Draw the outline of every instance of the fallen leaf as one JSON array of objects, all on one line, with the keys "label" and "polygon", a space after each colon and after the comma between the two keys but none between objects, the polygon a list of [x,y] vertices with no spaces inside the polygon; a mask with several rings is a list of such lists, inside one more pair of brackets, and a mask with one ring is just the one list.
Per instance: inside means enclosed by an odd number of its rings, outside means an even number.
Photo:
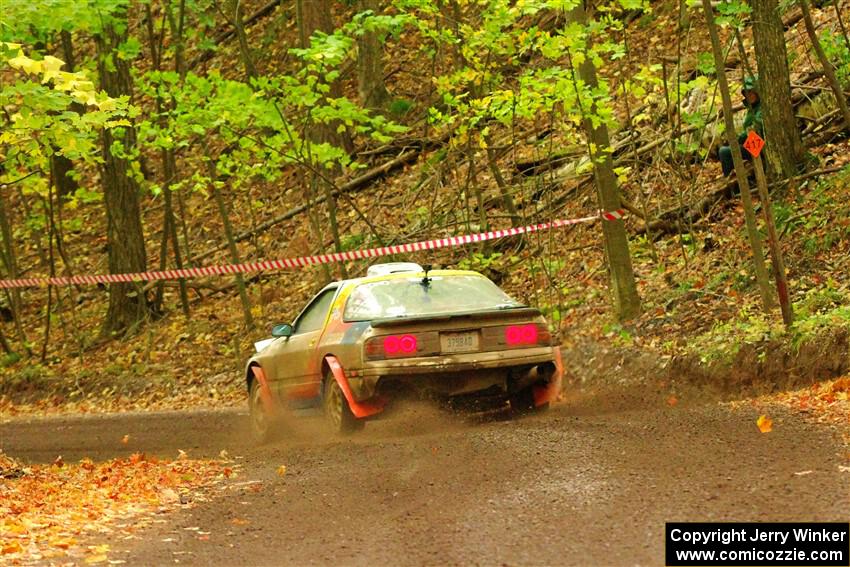
[{"label": "fallen leaf", "polygon": [[804,470],[806,471],[795,472],[794,474],[797,476],[805,476],[813,473],[815,471],[811,470]]},{"label": "fallen leaf", "polygon": [[850,466],[846,466],[840,465],[838,467],[840,472],[850,472]]},{"label": "fallen leaf", "polygon": [[772,420],[764,414],[758,418],[756,422],[757,426],[762,433],[767,433],[772,431]]},{"label": "fallen leaf", "polygon": [[58,467],[60,468],[64,466],[65,464],[63,459],[61,455],[60,455],[54,460],[53,465]]},{"label": "fallen leaf", "polygon": [[188,457],[187,453],[184,451],[180,449],[178,449],[178,460],[186,460]]},{"label": "fallen leaf", "polygon": [[108,561],[107,555],[103,554],[92,556],[85,559],[85,564],[91,564],[100,563]]},{"label": "fallen leaf", "polygon": [[160,491],[159,495],[162,503],[169,504],[179,502],[180,498],[178,493],[174,490],[170,488],[165,488]]},{"label": "fallen leaf", "polygon": [[672,395],[667,399],[667,404],[672,407],[678,404],[678,399],[673,395]]},{"label": "fallen leaf", "polygon": [[240,518],[233,518],[230,523],[234,525],[247,525],[251,522],[249,520]]},{"label": "fallen leaf", "polygon": [[125,434],[121,440],[121,443],[126,445],[127,444],[129,443],[130,438],[129,434]]},{"label": "fallen leaf", "polygon": [[282,477],[285,476],[286,472],[286,466],[284,465],[280,465],[277,469],[277,474]]},{"label": "fallen leaf", "polygon": [[4,554],[22,553],[23,549],[20,543],[13,540],[8,543],[3,545],[0,549],[0,554]]},{"label": "fallen leaf", "polygon": [[832,393],[845,392],[850,392],[850,377],[843,377],[838,379],[832,384],[831,389]]},{"label": "fallen leaf", "polygon": [[54,538],[49,541],[49,546],[61,549],[67,549],[77,543],[73,538]]}]

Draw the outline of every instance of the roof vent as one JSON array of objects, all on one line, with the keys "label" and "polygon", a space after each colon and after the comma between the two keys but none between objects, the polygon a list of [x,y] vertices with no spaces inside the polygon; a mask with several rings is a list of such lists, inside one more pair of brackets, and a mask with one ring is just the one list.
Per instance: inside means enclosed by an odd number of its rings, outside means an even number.
[{"label": "roof vent", "polygon": [[376,276],[381,276],[394,273],[419,273],[423,271],[423,268],[419,264],[411,262],[393,262],[391,263],[376,264],[369,267],[367,271],[367,277]]}]

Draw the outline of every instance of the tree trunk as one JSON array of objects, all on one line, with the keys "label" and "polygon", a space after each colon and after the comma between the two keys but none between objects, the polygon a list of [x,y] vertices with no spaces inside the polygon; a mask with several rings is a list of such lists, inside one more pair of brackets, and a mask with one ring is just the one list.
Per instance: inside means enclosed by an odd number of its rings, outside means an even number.
[{"label": "tree trunk", "polygon": [[[75,179],[68,174],[73,171],[73,164],[71,160],[66,157],[54,152],[51,158],[51,172],[60,202],[61,207],[61,199],[71,195],[77,190],[78,185]],[[62,46],[63,57],[65,64],[65,71],[74,72],[75,66],[75,59],[73,51],[73,44],[71,32],[64,30],[60,32],[60,39]],[[74,103],[71,108],[78,113],[82,114],[86,111],[80,104]]]},{"label": "tree trunk", "polygon": [[[299,38],[302,48],[309,47],[312,34],[317,31],[332,34],[334,30],[331,8],[332,3],[325,0],[296,0],[296,14],[298,22]],[[319,124],[309,120],[307,128],[307,137],[314,143],[327,143],[343,149],[349,153],[353,152],[353,143],[351,137],[346,131],[338,132],[339,123]],[[321,180],[328,210],[328,216],[334,242],[335,249],[338,253],[342,248],[336,216],[335,187],[331,187],[327,179]],[[326,96],[330,98],[339,98],[343,96],[341,84],[338,80],[330,85],[330,91]],[[340,272],[343,278],[348,277],[345,265],[340,263]],[[308,160],[313,164],[312,153],[308,146]],[[312,172],[314,181],[318,181],[314,172]],[[335,174],[341,173],[337,167]]]},{"label": "tree trunk", "polygon": [[[358,49],[357,68],[358,90],[361,105],[366,108],[379,109],[388,101],[389,97],[384,81],[383,48],[381,40],[375,32],[367,32],[357,39]],[[370,10],[377,15],[379,9],[379,0],[359,0],[358,7],[360,12]]]},{"label": "tree trunk", "polygon": [[180,0],[179,4],[177,17],[175,19],[170,0],[167,0],[165,8],[170,30],[174,41],[174,50],[175,70],[180,76],[182,80],[186,71],[186,67],[184,53],[184,39],[185,9],[185,0]]},{"label": "tree trunk", "polygon": [[[215,163],[209,155],[207,155],[207,168],[214,199],[216,203],[223,225],[230,255],[230,259],[233,264],[237,264],[241,263],[232,225],[229,216],[229,212],[218,183]],[[243,310],[243,314],[247,329],[252,330],[254,327],[254,323],[250,300],[248,296],[244,278],[241,273],[236,273],[235,278],[239,295]]]},{"label": "tree trunk", "polygon": [[[110,273],[140,272],[146,270],[146,256],[140,212],[139,185],[133,174],[132,164],[128,159],[114,155],[111,149],[114,143],[120,143],[126,152],[131,151],[136,143],[136,131],[132,126],[105,130],[102,135],[103,155],[102,174],[107,224],[108,264]],[[110,97],[132,96],[132,83],[129,62],[115,55],[118,47],[127,40],[126,24],[120,34],[113,25],[108,23],[103,31],[95,36],[98,58],[98,69],[101,87]],[[138,324],[146,317],[148,310],[146,298],[138,284],[128,283],[110,284],[109,293],[109,306],[101,331],[105,335],[122,332]],[[111,18],[126,17],[126,13],[115,12]]]},{"label": "tree trunk", "polygon": [[495,150],[493,150],[489,136],[484,139],[487,146],[486,151],[488,166],[499,189],[502,204],[510,217],[512,226],[515,227],[520,226],[521,220],[517,209],[512,197],[510,188],[503,176],[499,167]]},{"label": "tree trunk", "polygon": [[77,190],[78,186],[77,182],[69,175],[73,170],[73,164],[71,160],[64,156],[54,152],[51,157],[51,173],[57,192],[57,196],[61,199],[70,196]]},{"label": "tree trunk", "polygon": [[[612,298],[616,317],[622,321],[631,319],[639,315],[641,308],[631,261],[627,234],[622,220],[609,221],[602,220],[604,247],[609,269]],[[599,205],[603,211],[620,209],[620,196],[612,158],[609,150],[610,142],[607,124],[601,120],[595,127],[590,117],[599,113],[595,100],[589,109],[583,109],[585,130],[587,135],[589,148],[594,165],[594,177],[597,190]],[[591,90],[596,90],[598,86],[596,70],[591,58],[587,57],[577,68],[581,79]],[[585,27],[587,23],[584,5],[581,1],[569,14],[569,19]],[[590,47],[590,37],[588,36],[586,50]]]},{"label": "tree trunk", "polygon": [[827,57],[821,45],[814,25],[811,16],[809,5],[807,0],[797,0],[802,10],[805,26],[813,47],[823,69],[837,102],[843,116],[846,128],[850,128],[850,109],[841,86],[835,73],[834,67]]},{"label": "tree trunk", "polygon": [[734,117],[728,83],[724,70],[725,62],[717,32],[711,0],[702,0],[708,30],[710,36],[717,74],[718,84],[722,99],[725,123],[725,130],[732,153],[735,170],[744,208],[747,231],[753,255],[754,267],[764,309],[767,314],[775,304],[771,290],[764,259],[764,254],[760,238],[746,171],[741,152],[735,132]]},{"label": "tree trunk", "polygon": [[798,165],[802,163],[805,153],[792,105],[789,71],[783,24],[777,0],[752,0],[752,23],[756,57],[759,73],[759,92],[763,107],[766,148],[769,155],[768,163],[771,178],[789,178],[798,174]]},{"label": "tree trunk", "polygon": [[[164,220],[160,252],[160,270],[164,270],[167,265],[168,243],[171,239],[177,269],[183,268],[176,230],[176,221],[173,209],[171,187],[177,180],[178,175],[175,151],[173,147],[160,149],[163,173]],[[145,8],[152,64],[155,71],[160,72],[162,65],[163,39],[162,34],[158,38],[154,30],[153,15],[149,4]],[[164,112],[166,103],[157,90],[155,102],[158,124],[163,130],[167,130],[168,120]],[[185,278],[179,278],[179,289],[182,309],[186,319],[191,315]],[[164,292],[164,282],[160,281],[156,287],[156,293],[152,311],[161,311]],[[181,53],[182,37],[172,37],[177,46],[175,56],[175,68],[180,69]],[[176,33],[182,33],[174,24],[174,20],[168,3],[163,18],[168,18],[171,25],[172,36]],[[175,105],[172,98],[171,109]],[[181,21],[182,19],[182,3],[181,5]]]},{"label": "tree trunk", "polygon": [[242,0],[230,0],[229,5],[230,13],[229,18],[232,18],[232,24],[235,30],[239,44],[241,54],[248,82],[258,76],[257,72],[250,49],[244,27],[242,9]]},{"label": "tree trunk", "polygon": [[[16,250],[11,223],[7,213],[6,198],[2,191],[6,186],[0,186],[0,235],[3,241],[2,260],[9,279],[16,279],[19,275]],[[16,331],[21,344],[27,352],[31,353],[28,340],[21,321],[21,311],[22,305],[20,289],[15,287],[11,290],[4,290],[9,304]]]},{"label": "tree trunk", "polygon": [[[301,48],[307,48],[310,44],[310,38],[314,32],[320,31],[331,35],[335,30],[331,10],[332,3],[327,0],[296,0],[296,16],[298,21],[299,37]],[[347,131],[337,132],[338,123],[316,125],[316,137],[314,141],[325,142],[344,149],[347,153],[352,153],[354,149],[352,140]],[[330,85],[330,91],[327,96],[331,98],[341,98],[343,95],[341,82],[337,80]]]},{"label": "tree trunk", "polygon": [[788,279],[778,234],[777,234],[775,218],[773,212],[771,199],[768,190],[768,185],[764,171],[762,159],[759,155],[753,158],[756,180],[766,227],[773,271],[776,284],[777,294],[784,323],[787,329],[791,328],[794,317],[790,297]]}]

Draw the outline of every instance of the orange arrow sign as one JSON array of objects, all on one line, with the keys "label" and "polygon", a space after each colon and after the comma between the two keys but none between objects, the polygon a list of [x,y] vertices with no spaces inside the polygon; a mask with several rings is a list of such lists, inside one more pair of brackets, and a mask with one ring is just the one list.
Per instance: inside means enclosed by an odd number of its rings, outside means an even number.
[{"label": "orange arrow sign", "polygon": [[754,157],[758,157],[766,142],[754,130],[750,130],[748,136],[742,146]]}]

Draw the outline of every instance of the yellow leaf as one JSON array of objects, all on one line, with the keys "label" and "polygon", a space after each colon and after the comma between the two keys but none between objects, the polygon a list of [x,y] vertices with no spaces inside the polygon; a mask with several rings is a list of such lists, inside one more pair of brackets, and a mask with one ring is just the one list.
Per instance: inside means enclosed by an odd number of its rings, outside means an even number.
[{"label": "yellow leaf", "polygon": [[40,72],[42,68],[42,62],[34,60],[23,55],[18,56],[8,60],[9,65],[15,69],[23,70],[25,72],[29,74],[35,74]]},{"label": "yellow leaf", "polygon": [[65,63],[61,60],[52,56],[46,56],[42,62],[43,78],[43,83],[46,83],[52,79],[60,76],[60,69]]},{"label": "yellow leaf", "polygon": [[76,545],[77,541],[73,538],[61,537],[53,537],[48,542],[50,546],[55,547],[61,549],[67,549],[72,546]]},{"label": "yellow leaf", "polygon": [[772,429],[772,420],[765,415],[761,415],[756,422],[757,426],[762,433],[769,433]]},{"label": "yellow leaf", "polygon": [[93,564],[106,562],[108,559],[107,555],[103,554],[92,556],[85,559],[85,564]]},{"label": "yellow leaf", "polygon": [[96,102],[97,106],[104,111],[110,111],[115,110],[116,104],[115,100],[111,98],[107,98]]},{"label": "yellow leaf", "polygon": [[60,68],[64,65],[64,61],[49,55],[44,57],[42,64],[45,72],[58,72]]},{"label": "yellow leaf", "polygon": [[8,543],[0,547],[0,554],[22,553],[23,549],[21,545],[18,541],[13,540]]},{"label": "yellow leaf", "polygon": [[286,466],[284,465],[280,465],[277,469],[277,474],[282,477],[285,475],[286,471]]},{"label": "yellow leaf", "polygon": [[96,104],[96,99],[93,92],[89,91],[76,90],[71,92],[71,96],[81,103],[92,106]]}]

